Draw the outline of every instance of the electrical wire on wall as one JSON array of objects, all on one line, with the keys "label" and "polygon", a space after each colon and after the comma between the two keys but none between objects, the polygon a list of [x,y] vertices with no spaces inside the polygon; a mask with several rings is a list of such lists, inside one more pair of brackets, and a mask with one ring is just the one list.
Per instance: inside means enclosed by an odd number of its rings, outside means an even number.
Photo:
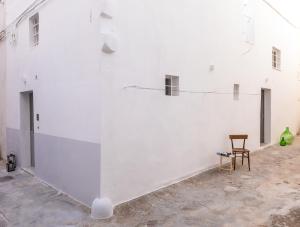
[{"label": "electrical wire on wall", "polygon": [[[225,95],[232,95],[235,93],[233,92],[229,92],[211,91],[205,91],[187,90],[180,90],[179,88],[179,92],[181,93],[196,94],[208,94]],[[157,88],[145,87],[137,85],[130,85],[128,86],[124,86],[123,88],[124,90],[131,89],[141,90],[156,91],[165,91],[165,89],[161,88]],[[258,93],[240,93],[242,92],[238,93],[242,95],[256,96],[260,96],[262,94]]]},{"label": "electrical wire on wall", "polygon": [[299,27],[297,26],[292,22],[285,16],[271,3],[267,0],[262,0],[262,2],[264,2],[266,4],[273,10],[284,20],[289,24],[296,29],[299,29]]},{"label": "electrical wire on wall", "polygon": [[11,27],[14,26],[17,28],[20,23],[26,18],[28,17],[30,13],[31,13],[39,7],[40,7],[48,1],[50,0],[36,0],[31,4],[17,17],[8,25],[7,24],[6,28],[1,31],[0,32],[0,41],[6,38],[9,33],[10,32],[8,32]]}]

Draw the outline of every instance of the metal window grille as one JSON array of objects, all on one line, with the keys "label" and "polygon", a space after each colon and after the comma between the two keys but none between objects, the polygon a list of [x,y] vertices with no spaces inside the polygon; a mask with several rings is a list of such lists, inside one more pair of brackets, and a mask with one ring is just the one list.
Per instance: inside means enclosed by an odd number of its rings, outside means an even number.
[{"label": "metal window grille", "polygon": [[234,89],[233,94],[234,100],[239,100],[240,87],[239,84],[234,84]]},{"label": "metal window grille", "polygon": [[168,96],[179,96],[179,76],[176,76],[166,75],[165,82],[165,95]]},{"label": "metal window grille", "polygon": [[272,53],[272,65],[273,69],[280,70],[281,70],[281,51],[278,49],[274,47],[273,46]]},{"label": "metal window grille", "polygon": [[30,34],[31,42],[32,46],[37,46],[39,43],[39,14],[37,13],[31,17],[29,21],[30,21]]}]

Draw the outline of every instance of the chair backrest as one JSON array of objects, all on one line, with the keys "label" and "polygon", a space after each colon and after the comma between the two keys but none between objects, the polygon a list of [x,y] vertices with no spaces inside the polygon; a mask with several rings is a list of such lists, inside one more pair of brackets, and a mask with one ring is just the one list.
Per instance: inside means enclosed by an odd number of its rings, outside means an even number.
[{"label": "chair backrest", "polygon": [[230,141],[231,139],[232,149],[234,149],[234,140],[243,140],[243,149],[245,149],[245,145],[247,138],[248,140],[248,135],[229,135]]}]

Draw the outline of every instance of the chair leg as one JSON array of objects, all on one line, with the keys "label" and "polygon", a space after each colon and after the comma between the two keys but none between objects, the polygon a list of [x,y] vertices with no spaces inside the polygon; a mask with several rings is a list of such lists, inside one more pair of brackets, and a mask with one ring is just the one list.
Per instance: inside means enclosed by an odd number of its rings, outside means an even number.
[{"label": "chair leg", "polygon": [[236,170],[236,154],[234,154],[234,170]]},{"label": "chair leg", "polygon": [[244,152],[242,155],[242,166],[244,163]]},{"label": "chair leg", "polygon": [[222,156],[220,156],[220,166],[219,168],[221,171],[222,167]]},{"label": "chair leg", "polygon": [[251,171],[250,164],[250,153],[248,153],[248,163],[249,171]]}]

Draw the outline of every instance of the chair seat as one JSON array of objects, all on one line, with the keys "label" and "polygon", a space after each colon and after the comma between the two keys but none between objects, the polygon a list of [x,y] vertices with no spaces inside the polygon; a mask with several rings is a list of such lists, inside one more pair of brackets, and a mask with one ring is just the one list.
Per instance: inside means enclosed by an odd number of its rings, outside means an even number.
[{"label": "chair seat", "polygon": [[246,149],[240,148],[236,148],[232,149],[232,152],[235,153],[249,153],[250,151]]},{"label": "chair seat", "polygon": [[223,157],[229,157],[227,158],[231,157],[235,157],[231,154],[233,153],[224,152],[220,152],[216,154]]}]

